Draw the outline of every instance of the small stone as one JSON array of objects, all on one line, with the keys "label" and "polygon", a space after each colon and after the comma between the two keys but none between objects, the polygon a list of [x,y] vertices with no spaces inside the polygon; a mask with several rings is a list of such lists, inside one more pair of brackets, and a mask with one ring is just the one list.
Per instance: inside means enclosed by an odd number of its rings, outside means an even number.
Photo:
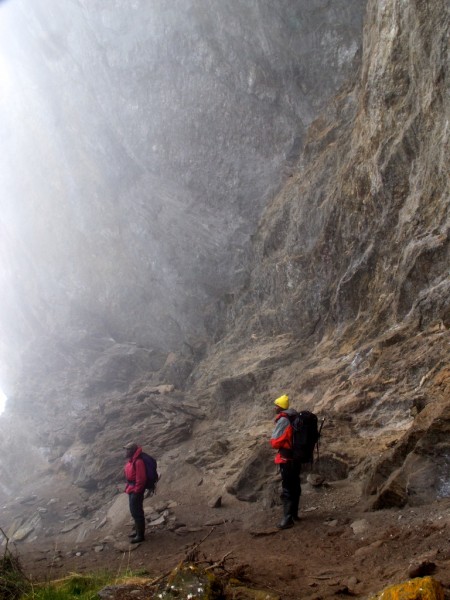
[{"label": "small stone", "polygon": [[70,523],[64,526],[62,530],[61,528],[61,533],[67,533],[78,527],[80,524],[80,522],[73,522],[75,523]]},{"label": "small stone", "polygon": [[34,526],[30,524],[26,525],[24,525],[21,527],[13,534],[12,539],[15,541],[22,541],[34,531]]},{"label": "small stone", "polygon": [[218,496],[210,500],[209,504],[207,505],[211,508],[220,508],[222,505],[222,496]]},{"label": "small stone", "polygon": [[154,521],[160,518],[161,514],[157,512],[153,512],[148,515],[148,519],[146,520]]},{"label": "small stone", "polygon": [[316,474],[308,474],[307,478],[307,482],[312,486],[315,487],[319,487],[324,484],[325,479],[322,475]]},{"label": "small stone", "polygon": [[354,535],[359,535],[365,532],[369,528],[369,524],[367,520],[365,519],[359,519],[361,520],[354,521],[350,526],[353,531]]},{"label": "small stone", "polygon": [[336,519],[326,522],[327,525],[331,527],[336,527],[338,525],[338,521],[339,520]]},{"label": "small stone", "polygon": [[157,518],[157,519],[150,521],[149,525],[151,526],[155,526],[162,525],[164,524],[166,519],[165,519],[164,515],[162,515]]},{"label": "small stone", "polygon": [[156,387],[157,393],[164,395],[173,392],[175,388],[174,385],[168,384],[164,384]]},{"label": "small stone", "polygon": [[353,555],[354,557],[363,558],[372,554],[383,544],[383,540],[378,540],[370,544],[357,549],[354,553]]}]

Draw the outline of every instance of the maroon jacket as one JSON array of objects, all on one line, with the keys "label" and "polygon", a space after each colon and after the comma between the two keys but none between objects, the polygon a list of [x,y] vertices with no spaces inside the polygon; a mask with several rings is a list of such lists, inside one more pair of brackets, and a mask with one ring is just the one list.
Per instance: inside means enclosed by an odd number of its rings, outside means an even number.
[{"label": "maroon jacket", "polygon": [[134,493],[144,493],[147,478],[145,465],[143,459],[141,458],[142,448],[139,446],[134,454],[125,465],[124,469],[125,477],[127,481],[125,492],[129,494]]}]

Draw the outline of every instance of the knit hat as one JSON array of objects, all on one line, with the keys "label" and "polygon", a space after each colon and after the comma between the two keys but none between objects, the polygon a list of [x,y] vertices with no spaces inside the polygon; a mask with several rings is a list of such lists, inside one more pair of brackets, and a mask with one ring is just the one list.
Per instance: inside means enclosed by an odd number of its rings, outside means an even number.
[{"label": "knit hat", "polygon": [[130,442],[123,446],[124,449],[131,451],[133,451],[133,453],[137,450],[138,446],[137,444],[133,442]]},{"label": "knit hat", "polygon": [[274,401],[274,404],[284,410],[289,408],[289,398],[287,395],[283,395],[279,397]]}]

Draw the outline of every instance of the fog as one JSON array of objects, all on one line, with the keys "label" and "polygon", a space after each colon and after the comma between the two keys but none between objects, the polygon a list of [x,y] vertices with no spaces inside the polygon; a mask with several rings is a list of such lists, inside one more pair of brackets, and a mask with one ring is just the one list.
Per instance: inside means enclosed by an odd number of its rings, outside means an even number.
[{"label": "fog", "polygon": [[0,415],[4,412],[6,405],[7,398],[5,394],[0,390]]},{"label": "fog", "polygon": [[3,159],[0,168],[1,203],[0,354],[3,381],[14,380],[25,356],[42,356],[42,339],[74,342],[82,331],[166,350],[205,334],[205,329],[215,327],[213,305],[219,298],[246,283],[250,240],[263,210],[298,159],[306,127],[331,95],[352,71],[360,42],[363,2],[342,0],[333,3],[260,0],[229,2],[205,0],[87,2],[76,0],[59,3],[46,0],[13,0],[0,4],[0,128]]}]

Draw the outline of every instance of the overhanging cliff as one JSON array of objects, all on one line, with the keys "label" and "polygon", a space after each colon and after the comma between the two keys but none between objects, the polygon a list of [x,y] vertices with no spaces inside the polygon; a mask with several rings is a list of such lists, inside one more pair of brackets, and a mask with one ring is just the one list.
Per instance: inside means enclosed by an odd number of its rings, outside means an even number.
[{"label": "overhanging cliff", "polygon": [[[91,495],[107,493],[108,477],[120,460],[119,440],[139,436],[162,456],[174,486],[181,465],[168,451],[174,440],[169,431],[176,423],[180,443],[190,463],[245,500],[249,498],[247,470],[262,481],[266,476],[261,459],[272,400],[282,391],[290,393],[294,404],[311,407],[327,418],[328,440],[322,467],[330,478],[349,476],[365,483],[368,505],[375,508],[430,500],[448,494],[449,478],[448,414],[449,398],[449,198],[448,143],[448,67],[446,50],[449,22],[446,4],[441,0],[430,6],[419,0],[368,3],[361,68],[358,77],[342,88],[306,132],[304,153],[291,157],[285,183],[264,211],[245,254],[243,271],[220,301],[202,309],[201,335],[190,336],[172,352],[99,334],[108,327],[87,336],[81,327],[73,329],[69,342],[47,345],[41,362],[18,387],[15,415],[39,430],[34,441],[39,462],[50,467],[50,474],[63,472]],[[146,329],[147,325],[125,302],[124,310],[133,327]],[[32,413],[32,396],[41,405],[51,396],[52,411]],[[12,436],[3,438],[13,445],[19,433],[11,427]],[[102,448],[111,448],[107,458],[97,459]],[[263,499],[264,485],[250,499]],[[123,264],[108,259],[108,269]]]}]

